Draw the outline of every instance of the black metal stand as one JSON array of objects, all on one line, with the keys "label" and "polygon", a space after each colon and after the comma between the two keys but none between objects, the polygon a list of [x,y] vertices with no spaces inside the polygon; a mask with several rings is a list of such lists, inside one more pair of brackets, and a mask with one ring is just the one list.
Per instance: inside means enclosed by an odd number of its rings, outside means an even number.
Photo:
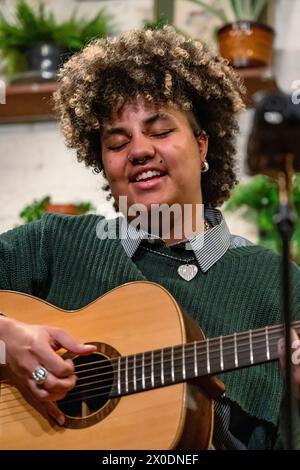
[{"label": "black metal stand", "polygon": [[287,428],[288,450],[294,450],[294,414],[295,404],[293,396],[292,383],[291,338],[291,304],[290,300],[291,284],[290,259],[290,242],[294,228],[294,212],[289,202],[290,198],[289,190],[291,182],[289,175],[281,174],[279,177],[279,196],[280,200],[279,213],[276,219],[276,223],[281,238],[282,246],[282,289],[283,309],[285,329],[285,350],[286,364],[285,368],[286,384],[286,418]]}]

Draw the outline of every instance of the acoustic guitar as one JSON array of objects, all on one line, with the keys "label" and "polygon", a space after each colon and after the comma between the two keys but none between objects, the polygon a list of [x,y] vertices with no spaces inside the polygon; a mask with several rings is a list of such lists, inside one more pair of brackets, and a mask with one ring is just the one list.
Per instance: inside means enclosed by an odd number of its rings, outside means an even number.
[{"label": "acoustic guitar", "polygon": [[75,372],[78,378],[76,385],[58,405],[66,417],[65,426],[60,426],[47,416],[41,404],[11,380],[9,366],[0,367],[2,378],[0,385],[0,449],[170,449],[181,448],[207,449],[211,443],[213,428],[213,400],[224,391],[223,383],[212,377],[218,373],[278,359],[277,341],[283,334],[283,327],[278,325],[206,340],[200,328],[180,308],[168,291],[159,285],[149,282],[132,282],[116,288],[83,308],[72,311],[65,311],[30,295],[9,291],[0,291],[1,310],[9,317],[32,324],[43,324],[63,328],[84,343],[95,344],[98,351],[88,356],[76,356],[64,350],[57,352],[64,357],[71,357],[75,364]]}]

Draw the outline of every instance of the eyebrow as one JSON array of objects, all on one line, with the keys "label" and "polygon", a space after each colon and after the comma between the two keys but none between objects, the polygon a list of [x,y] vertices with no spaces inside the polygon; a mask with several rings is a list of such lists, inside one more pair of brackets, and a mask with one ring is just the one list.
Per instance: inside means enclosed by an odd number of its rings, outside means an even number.
[{"label": "eyebrow", "polygon": [[[167,121],[171,119],[172,118],[168,115],[163,113],[157,113],[153,115],[152,115],[144,120],[143,121],[143,125],[147,126],[152,124],[158,121]],[[122,127],[112,127],[105,130],[104,133],[103,137],[106,138],[112,135],[121,134],[127,134],[126,128]]]}]

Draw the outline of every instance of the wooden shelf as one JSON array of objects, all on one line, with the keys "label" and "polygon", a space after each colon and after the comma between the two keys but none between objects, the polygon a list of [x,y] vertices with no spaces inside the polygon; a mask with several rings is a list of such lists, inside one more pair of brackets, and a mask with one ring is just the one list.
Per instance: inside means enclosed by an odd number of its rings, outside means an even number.
[{"label": "wooden shelf", "polygon": [[[0,123],[32,122],[41,121],[46,121],[55,119],[53,110],[52,97],[53,92],[57,89],[57,82],[46,82],[44,83],[14,84],[7,87],[6,92],[6,104],[0,104]],[[245,82],[247,90],[247,95],[246,100],[247,106],[251,107],[253,94],[260,90],[265,91],[267,90],[274,91],[278,89],[274,77],[271,77],[267,69],[263,68],[239,69],[238,72]]]},{"label": "wooden shelf", "polygon": [[51,120],[55,119],[53,110],[52,97],[53,92],[57,89],[57,82],[48,82],[44,83],[14,84],[6,87],[6,104],[0,104],[0,123],[30,122],[39,121]]}]

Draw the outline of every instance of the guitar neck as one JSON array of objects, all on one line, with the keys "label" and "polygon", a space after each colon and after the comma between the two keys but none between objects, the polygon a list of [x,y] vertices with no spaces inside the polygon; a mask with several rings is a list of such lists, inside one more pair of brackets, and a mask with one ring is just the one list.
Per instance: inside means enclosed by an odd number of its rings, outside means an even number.
[{"label": "guitar neck", "polygon": [[[284,336],[284,325],[275,325],[267,327],[199,341],[141,353],[133,355],[121,357],[114,363],[115,380],[109,396],[114,397],[152,389],[173,384],[208,375],[213,375],[271,361],[278,359],[277,343],[280,338]],[[300,322],[296,321],[292,326],[300,333]]]}]

